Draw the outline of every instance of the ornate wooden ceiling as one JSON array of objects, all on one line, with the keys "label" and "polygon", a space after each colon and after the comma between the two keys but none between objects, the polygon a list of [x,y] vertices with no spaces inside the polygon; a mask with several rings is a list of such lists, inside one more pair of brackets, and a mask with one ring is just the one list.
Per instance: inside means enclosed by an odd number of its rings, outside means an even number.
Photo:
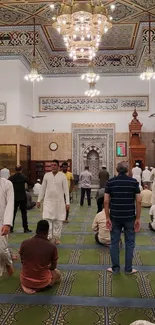
[{"label": "ornate wooden ceiling", "polygon": [[[33,28],[33,17],[36,16],[37,44],[37,60],[42,74],[70,74],[81,73],[81,67],[75,66],[73,62],[69,58],[66,51],[62,37],[52,27],[52,19],[53,13],[49,5],[55,1],[39,1],[31,0],[23,1],[7,0],[0,0],[0,37],[4,37],[0,41],[0,58],[3,59],[10,57],[15,58],[20,58],[28,66],[32,58]],[[152,58],[155,64],[155,0],[105,0],[105,5],[108,9],[110,4],[114,3],[117,7],[113,13],[113,27],[107,34],[103,36],[99,51],[95,60],[96,70],[105,73],[137,73],[142,70],[147,54],[148,24],[148,12],[152,13],[152,30],[151,34],[152,42]],[[5,39],[4,36],[10,37]]]}]

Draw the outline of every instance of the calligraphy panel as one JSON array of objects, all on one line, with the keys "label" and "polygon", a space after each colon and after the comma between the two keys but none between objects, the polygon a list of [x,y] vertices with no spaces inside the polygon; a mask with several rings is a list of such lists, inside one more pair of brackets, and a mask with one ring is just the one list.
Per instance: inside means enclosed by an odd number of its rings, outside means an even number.
[{"label": "calligraphy panel", "polygon": [[0,122],[4,122],[6,119],[6,103],[0,103]]},{"label": "calligraphy panel", "polygon": [[72,111],[74,112],[83,111],[131,111],[135,109],[138,111],[147,111],[149,106],[148,101],[148,96],[121,96],[119,97],[116,96],[112,97],[97,97],[93,98],[83,97],[39,97],[39,108],[40,112],[59,112]]}]

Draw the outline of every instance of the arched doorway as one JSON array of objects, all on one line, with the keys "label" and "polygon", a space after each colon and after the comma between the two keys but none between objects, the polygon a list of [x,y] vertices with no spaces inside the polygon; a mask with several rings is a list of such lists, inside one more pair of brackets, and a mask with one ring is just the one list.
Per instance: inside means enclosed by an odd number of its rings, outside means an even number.
[{"label": "arched doorway", "polygon": [[87,165],[89,166],[89,170],[92,174],[93,184],[98,184],[99,167],[99,156],[98,152],[94,150],[90,150],[88,154],[87,155]]}]

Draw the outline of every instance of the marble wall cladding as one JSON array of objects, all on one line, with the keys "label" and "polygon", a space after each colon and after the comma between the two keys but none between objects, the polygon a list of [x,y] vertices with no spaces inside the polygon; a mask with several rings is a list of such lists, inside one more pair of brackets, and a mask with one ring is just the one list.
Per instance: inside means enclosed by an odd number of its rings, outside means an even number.
[{"label": "marble wall cladding", "polygon": [[[70,133],[34,133],[33,141],[32,154],[32,160],[49,160],[54,159],[63,160],[72,159],[72,134]],[[49,144],[52,142],[56,142],[59,148],[55,151],[51,151],[49,148]]]},{"label": "marble wall cladding", "polygon": [[[20,144],[25,145],[31,145],[31,154],[32,160],[46,160],[57,159],[61,160],[66,159],[72,159],[72,133],[35,133],[23,127],[19,126],[0,126],[0,144],[17,144],[17,159],[19,163],[19,148]],[[129,132],[125,133],[115,133],[114,156],[115,157],[114,162],[114,172],[118,162],[122,160],[129,160]],[[142,133],[141,137],[142,141],[146,146],[146,163],[149,167],[151,166],[155,166],[155,145],[152,141],[155,137],[155,133]],[[116,141],[127,141],[127,157],[122,158],[116,157]],[[49,148],[49,144],[52,142],[56,142],[58,145],[58,149],[52,152]]]}]

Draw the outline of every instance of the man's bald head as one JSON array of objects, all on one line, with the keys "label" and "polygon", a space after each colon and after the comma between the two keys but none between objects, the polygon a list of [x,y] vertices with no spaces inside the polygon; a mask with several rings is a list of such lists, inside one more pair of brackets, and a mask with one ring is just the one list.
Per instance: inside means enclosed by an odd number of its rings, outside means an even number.
[{"label": "man's bald head", "polygon": [[128,163],[125,161],[121,161],[123,162],[119,162],[116,169],[119,174],[126,174],[128,171]]}]

